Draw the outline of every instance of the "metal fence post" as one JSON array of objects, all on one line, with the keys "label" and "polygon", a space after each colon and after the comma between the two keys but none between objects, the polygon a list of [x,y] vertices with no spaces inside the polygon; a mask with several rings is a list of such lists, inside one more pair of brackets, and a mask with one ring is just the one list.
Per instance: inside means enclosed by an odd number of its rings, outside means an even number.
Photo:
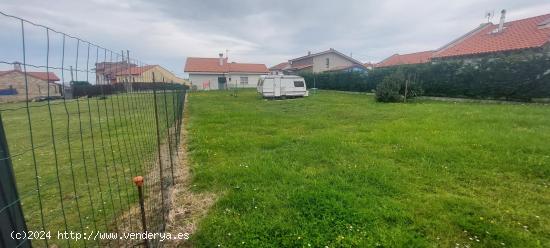
[{"label": "metal fence post", "polygon": [[10,156],[7,142],[3,126],[1,115],[0,116],[0,224],[0,247],[31,247],[31,241],[27,237],[27,229],[16,185],[15,177]]},{"label": "metal fence post", "polygon": [[[160,185],[161,201],[162,223],[160,232],[161,231],[162,233],[165,229],[165,220],[166,220],[165,216],[166,212],[165,209],[164,184],[164,180],[162,162],[161,145],[160,130],[161,128],[159,122],[158,106],[157,101],[157,92],[156,87],[153,87],[154,112],[155,117],[157,145],[158,152],[159,174]],[[155,75],[153,72],[152,75],[153,85],[155,82]]]},{"label": "metal fence post", "polygon": [[[163,95],[164,101],[165,115],[167,138],[168,145],[169,151],[168,150],[169,156],[170,166],[172,182],[171,183],[173,186],[174,182],[174,171],[173,167],[172,150],[172,143],[171,139],[172,139],[170,130],[172,125],[172,124],[169,119],[168,115],[168,104],[166,94],[166,87],[164,84],[163,89]],[[176,110],[171,109],[174,111]]]}]

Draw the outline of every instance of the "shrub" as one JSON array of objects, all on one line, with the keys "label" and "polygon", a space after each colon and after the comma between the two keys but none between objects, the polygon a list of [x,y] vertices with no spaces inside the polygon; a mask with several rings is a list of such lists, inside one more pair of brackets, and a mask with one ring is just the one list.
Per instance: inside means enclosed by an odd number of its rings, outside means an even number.
[{"label": "shrub", "polygon": [[376,91],[376,100],[380,102],[398,102],[403,101],[407,99],[422,95],[423,91],[421,83],[418,80],[417,74],[406,74],[401,70],[397,70],[383,79],[382,83],[378,84]]},{"label": "shrub", "polygon": [[376,100],[380,102],[398,102],[402,101],[403,97],[400,93],[401,89],[401,85],[403,84],[404,78],[402,73],[396,72],[396,73],[386,76],[381,83],[377,86],[376,91]]},{"label": "shrub", "polygon": [[416,73],[412,73],[407,75],[404,81],[402,81],[400,92],[401,95],[405,96],[406,93],[406,99],[408,99],[413,98],[418,96],[422,96],[424,92],[421,81],[419,81],[418,76]]}]

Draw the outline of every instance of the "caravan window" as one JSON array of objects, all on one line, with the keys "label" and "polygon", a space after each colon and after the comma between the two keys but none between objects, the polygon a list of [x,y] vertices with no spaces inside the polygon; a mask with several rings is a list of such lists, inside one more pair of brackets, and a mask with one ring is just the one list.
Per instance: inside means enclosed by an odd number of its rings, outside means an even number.
[{"label": "caravan window", "polygon": [[240,83],[243,84],[248,84],[248,77],[240,77]]},{"label": "caravan window", "polygon": [[294,81],[294,87],[304,87],[304,82],[302,81]]}]

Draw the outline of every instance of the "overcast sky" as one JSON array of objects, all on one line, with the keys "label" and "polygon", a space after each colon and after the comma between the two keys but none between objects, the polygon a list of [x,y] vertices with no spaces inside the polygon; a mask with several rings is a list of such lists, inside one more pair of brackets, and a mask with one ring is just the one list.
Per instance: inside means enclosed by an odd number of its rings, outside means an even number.
[{"label": "overcast sky", "polygon": [[[151,64],[159,64],[182,76],[186,56],[203,57],[214,57],[228,49],[230,61],[264,63],[268,66],[304,55],[309,51],[316,52],[333,48],[364,62],[379,61],[395,53],[405,53],[436,49],[486,21],[483,14],[487,11],[494,11],[493,23],[499,22],[501,8],[507,9],[507,21],[543,14],[550,13],[550,2],[543,0],[505,0],[417,1],[401,0],[375,1],[358,0],[354,1],[339,0],[327,1],[272,1],[250,0],[191,1],[159,0],[155,1],[61,0],[50,1],[38,0],[1,0],[0,11],[22,17],[74,35],[117,51],[129,49],[132,56]],[[2,30],[2,53],[15,49],[7,40],[5,23],[3,18],[0,24]]]}]

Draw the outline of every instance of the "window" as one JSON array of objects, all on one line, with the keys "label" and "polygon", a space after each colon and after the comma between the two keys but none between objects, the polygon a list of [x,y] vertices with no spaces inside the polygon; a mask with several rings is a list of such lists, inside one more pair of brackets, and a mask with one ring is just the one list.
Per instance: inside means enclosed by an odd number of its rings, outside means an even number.
[{"label": "window", "polygon": [[304,82],[302,81],[294,81],[294,87],[304,87]]},{"label": "window", "polygon": [[0,89],[0,96],[17,95],[18,93],[16,89],[11,85],[9,85],[8,89]]},{"label": "window", "polygon": [[248,84],[248,77],[240,77],[240,84]]},{"label": "window", "polygon": [[330,59],[328,58],[326,58],[326,68],[329,68],[330,63]]}]

